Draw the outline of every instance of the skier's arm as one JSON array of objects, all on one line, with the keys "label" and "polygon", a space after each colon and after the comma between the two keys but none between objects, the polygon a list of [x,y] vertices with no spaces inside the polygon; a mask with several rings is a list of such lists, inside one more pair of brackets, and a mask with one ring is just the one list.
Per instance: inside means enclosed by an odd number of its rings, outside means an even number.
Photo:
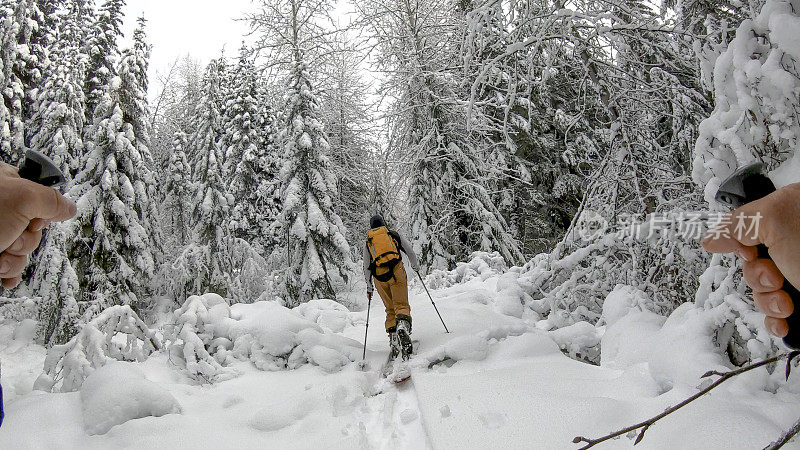
[{"label": "skier's arm", "polygon": [[404,236],[398,234],[403,253],[405,253],[413,270],[419,273],[419,263],[416,255],[413,250],[411,243],[406,240]]},{"label": "skier's arm", "polygon": [[369,268],[371,260],[371,256],[365,244],[362,250],[363,270],[367,288],[367,292],[372,292],[373,290],[372,276]]}]

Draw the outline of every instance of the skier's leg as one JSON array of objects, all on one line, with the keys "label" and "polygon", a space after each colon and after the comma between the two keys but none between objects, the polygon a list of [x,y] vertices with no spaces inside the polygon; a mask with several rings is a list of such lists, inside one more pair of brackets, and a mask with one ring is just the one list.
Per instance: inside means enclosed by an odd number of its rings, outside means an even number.
[{"label": "skier's leg", "polygon": [[375,286],[384,304],[386,313],[385,328],[388,334],[390,328],[395,328],[396,316],[393,304],[391,291],[388,287],[388,283],[377,281],[379,280],[374,280]]},{"label": "skier's leg", "polygon": [[393,283],[389,287],[391,292],[397,327],[397,334],[401,345],[404,358],[406,358],[413,352],[411,337],[410,339],[411,326],[410,306],[408,302],[407,277],[403,264],[401,263],[395,266]]},{"label": "skier's leg", "polygon": [[406,320],[411,321],[410,308],[408,297],[407,275],[402,262],[396,265],[394,273],[395,277],[392,281],[395,281],[390,286],[390,292],[393,303],[394,312],[396,316],[404,315]]}]

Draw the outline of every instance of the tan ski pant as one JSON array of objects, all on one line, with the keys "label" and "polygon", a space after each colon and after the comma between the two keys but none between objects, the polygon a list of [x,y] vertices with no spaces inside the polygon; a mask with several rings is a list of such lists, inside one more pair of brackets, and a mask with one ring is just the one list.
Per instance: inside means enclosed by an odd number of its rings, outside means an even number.
[{"label": "tan ski pant", "polygon": [[385,329],[396,326],[396,315],[406,315],[410,317],[410,308],[408,300],[407,275],[402,261],[394,267],[394,277],[386,282],[379,281],[373,277],[374,284],[385,306],[386,314]]}]

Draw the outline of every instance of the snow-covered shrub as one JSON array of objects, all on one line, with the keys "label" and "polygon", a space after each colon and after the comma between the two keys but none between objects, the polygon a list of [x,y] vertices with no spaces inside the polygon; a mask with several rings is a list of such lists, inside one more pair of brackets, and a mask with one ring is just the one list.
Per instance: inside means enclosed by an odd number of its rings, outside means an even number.
[{"label": "snow-covered shrub", "polygon": [[598,328],[586,321],[580,321],[570,325],[558,328],[549,333],[550,337],[556,342],[564,353],[569,355],[571,358],[583,360],[597,364],[600,362],[601,345],[601,335],[598,330]]},{"label": "snow-covered shrub", "polygon": [[185,369],[189,376],[208,383],[233,378],[237,371],[223,366],[228,360],[228,353],[233,347],[232,341],[228,338],[229,328],[234,321],[230,317],[230,307],[224,299],[217,294],[209,293],[202,296],[191,296],[173,315],[172,331],[166,336],[170,361]]},{"label": "snow-covered shrub", "polygon": [[15,322],[21,321],[27,319],[36,319],[38,308],[37,301],[41,299],[38,297],[0,297],[0,320],[7,320]]},{"label": "snow-covered shrub", "polygon": [[429,289],[440,289],[466,282],[474,278],[478,278],[485,280],[492,276],[500,274],[507,270],[506,260],[497,252],[483,252],[479,251],[471,253],[469,262],[459,262],[454,270],[447,271],[443,270],[434,270],[425,277],[425,282]]},{"label": "snow-covered shrub", "polygon": [[49,349],[45,360],[43,372],[36,381],[34,388],[38,390],[68,392],[78,390],[86,378],[97,369],[113,361],[142,361],[153,352],[163,347],[155,335],[128,305],[116,305],[106,309],[88,323],[81,326],[78,334],[65,344],[53,346]]},{"label": "snow-covered shrub", "polygon": [[160,385],[146,379],[144,373],[130,363],[114,362],[95,370],[85,381],[80,390],[84,426],[88,435],[99,435],[107,433],[111,428],[131,420],[146,417],[158,417],[168,414],[180,413],[181,409],[177,401],[169,391]]},{"label": "snow-covered shrub", "polygon": [[572,242],[570,252],[567,243],[560,243],[552,253],[538,255],[521,269],[517,282],[533,300],[528,305],[551,322],[550,328],[566,326],[583,320],[595,324],[602,315],[604,301],[619,283],[642,291],[653,302],[649,309],[660,314],[668,314],[680,304],[693,298],[703,266],[710,258],[700,247],[699,242],[683,238],[678,228],[684,219],[680,212],[663,215],[658,220],[671,225],[658,228],[647,228],[647,224],[657,219],[650,215],[641,222],[642,226],[633,227],[628,231],[613,230],[591,240]]},{"label": "snow-covered shrub", "polygon": [[601,322],[605,325],[612,325],[633,310],[644,311],[651,310],[653,306],[647,294],[644,292],[631,286],[621,285],[617,285],[612,292],[607,295],[603,303],[602,308]]},{"label": "snow-covered shrub", "polygon": [[260,302],[248,305],[240,304],[232,307],[233,317],[237,319],[230,329],[230,336],[234,343],[233,354],[242,359],[248,359],[260,369],[272,371],[296,368],[307,363],[317,365],[328,371],[336,371],[349,362],[357,360],[361,355],[361,344],[337,334],[325,331],[318,325],[303,317],[302,313],[309,310],[289,309],[274,302]]},{"label": "snow-covered shrub", "polygon": [[800,4],[795,0],[769,0],[755,19],[742,22],[727,50],[717,59],[714,74],[714,90],[715,108],[711,116],[702,122],[695,150],[693,173],[694,181],[704,187],[706,200],[714,206],[714,196],[721,182],[741,165],[761,161],[773,167],[797,153],[800,136],[800,41]]},{"label": "snow-covered shrub", "polygon": [[330,300],[316,300],[294,309],[289,309],[276,302],[261,301],[250,304],[237,304],[230,306],[217,294],[190,297],[182,307],[174,313],[174,329],[168,337],[170,359],[188,372],[191,377],[207,382],[216,382],[236,376],[237,372],[231,366],[236,360],[250,361],[261,370],[274,371],[296,368],[307,363],[319,366],[328,371],[336,371],[361,356],[361,344],[337,334],[352,320],[347,310]]}]

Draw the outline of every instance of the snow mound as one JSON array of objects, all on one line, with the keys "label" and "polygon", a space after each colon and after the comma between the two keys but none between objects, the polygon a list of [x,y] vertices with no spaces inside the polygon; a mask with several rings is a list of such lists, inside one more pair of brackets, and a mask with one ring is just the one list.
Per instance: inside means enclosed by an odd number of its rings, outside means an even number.
[{"label": "snow mound", "polygon": [[13,340],[18,341],[27,342],[31,342],[35,339],[38,325],[37,321],[30,319],[23,319],[17,326],[14,330],[13,335]]},{"label": "snow mound", "polygon": [[601,365],[609,367],[622,369],[638,363],[646,363],[656,335],[665,321],[666,317],[647,311],[636,311],[632,310],[606,328],[601,341]]},{"label": "snow mound", "polygon": [[282,402],[269,405],[256,411],[250,418],[248,423],[250,427],[260,431],[274,431],[282,429],[304,418],[314,409],[316,402],[308,396],[288,402]]},{"label": "snow mound", "polygon": [[342,332],[346,326],[354,325],[351,316],[351,312],[343,305],[332,300],[326,299],[315,299],[293,308],[300,316],[317,324],[324,330],[336,333]]},{"label": "snow mound", "polygon": [[617,284],[613,291],[608,294],[603,302],[601,319],[604,319],[606,325],[612,325],[633,310],[646,310],[646,305],[650,302],[646,293],[634,287],[625,285]]},{"label": "snow mound", "polygon": [[163,387],[146,379],[144,373],[130,363],[114,362],[94,371],[84,382],[80,392],[84,426],[89,435],[101,435],[106,433],[113,427],[135,419],[153,416],[158,417],[170,414],[181,413],[181,409],[176,399]]},{"label": "snow mound", "polygon": [[581,321],[565,327],[550,331],[551,338],[558,344],[561,349],[571,357],[575,359],[582,359],[594,362],[598,362],[600,353],[601,333],[600,329],[585,321]]}]

